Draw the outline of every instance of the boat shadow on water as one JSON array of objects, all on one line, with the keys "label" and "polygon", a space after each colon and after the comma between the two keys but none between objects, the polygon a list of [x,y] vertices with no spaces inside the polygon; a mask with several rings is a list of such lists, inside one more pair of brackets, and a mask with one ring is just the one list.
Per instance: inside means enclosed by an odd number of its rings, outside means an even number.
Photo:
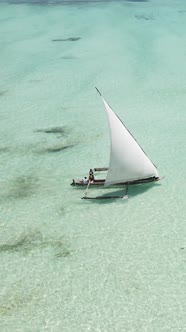
[{"label": "boat shadow on water", "polygon": [[[128,186],[128,191],[126,187],[114,188],[113,186],[113,190],[103,194],[98,195],[96,194],[95,196],[95,188],[90,188],[87,196],[85,192],[85,195],[80,198],[86,200],[100,204],[103,204],[115,202],[119,199],[121,202],[121,200],[128,201],[128,199],[133,198],[137,196],[146,193],[150,188],[151,190],[154,186],[154,190],[156,186],[161,186],[160,182],[155,184],[151,183],[147,183],[149,184],[141,185],[136,185]],[[96,188],[96,192],[100,190],[101,188],[103,191],[103,187],[98,187],[100,188]]]}]

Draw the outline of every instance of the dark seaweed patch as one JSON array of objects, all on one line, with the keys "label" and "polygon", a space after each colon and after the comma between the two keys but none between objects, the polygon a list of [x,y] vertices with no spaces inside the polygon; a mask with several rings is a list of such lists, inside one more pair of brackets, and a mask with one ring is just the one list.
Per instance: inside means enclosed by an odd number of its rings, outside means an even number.
[{"label": "dark seaweed patch", "polygon": [[26,234],[24,233],[19,236],[16,240],[0,243],[0,253],[6,252],[9,253],[15,253],[19,252],[23,254],[27,254],[31,251],[38,250],[43,250],[47,248],[49,248],[53,249],[55,257],[67,257],[71,255],[72,251],[69,247],[64,239],[52,239],[44,238],[40,232],[32,232],[34,233]]},{"label": "dark seaweed patch", "polygon": [[4,91],[0,91],[0,97],[6,94],[7,92],[7,90],[2,90]]},{"label": "dark seaweed patch", "polygon": [[5,153],[9,151],[9,147],[3,146],[1,147],[0,148],[0,153]]},{"label": "dark seaweed patch", "polygon": [[72,41],[77,41],[81,39],[81,37],[72,37],[68,38],[64,38],[66,39],[61,38],[57,39],[52,39],[52,42],[57,42]]},{"label": "dark seaweed patch", "polygon": [[63,250],[65,249],[61,250],[63,251],[58,252],[55,256],[61,258],[62,257],[63,258],[64,257],[65,258],[71,255],[71,251],[68,249]]},{"label": "dark seaweed patch", "polygon": [[37,286],[31,290],[26,289],[26,290],[21,287],[21,283],[17,281],[17,283],[9,288],[6,292],[6,293],[0,296],[0,315],[10,315],[14,310],[23,308],[31,302],[35,302],[37,301],[39,296],[41,295],[39,293],[41,289],[40,285],[39,287]]},{"label": "dark seaweed patch", "polygon": [[13,181],[8,189],[8,193],[7,195],[8,197],[19,198],[23,198],[31,196],[34,193],[37,182],[38,181],[37,178],[36,178],[32,176],[19,176]]},{"label": "dark seaweed patch", "polygon": [[140,15],[135,15],[135,18],[142,20],[153,20],[153,17],[152,16]]},{"label": "dark seaweed patch", "polygon": [[58,126],[56,127],[46,128],[40,129],[36,129],[35,132],[40,132],[47,133],[52,134],[50,133],[55,134],[62,134],[66,133],[66,127],[62,126]]},{"label": "dark seaweed patch", "polygon": [[70,56],[62,56],[61,59],[68,60],[77,59],[77,57],[76,56],[72,56],[68,55]]},{"label": "dark seaweed patch", "polygon": [[148,2],[150,0],[125,0],[128,2]]},{"label": "dark seaweed patch", "polygon": [[46,149],[47,152],[58,152],[64,150],[65,150],[74,146],[75,145],[64,145],[60,146],[56,146],[52,147]]},{"label": "dark seaweed patch", "polygon": [[2,243],[0,243],[0,252],[16,252],[21,251],[25,253],[29,252],[33,247],[35,247],[38,242],[38,241],[42,241],[42,236],[40,232],[34,232],[36,233],[26,234],[21,234],[19,238],[12,242]]},{"label": "dark seaweed patch", "polygon": [[[73,144],[68,144],[67,140],[64,140],[66,141],[54,143],[53,145],[43,146],[39,147],[34,151],[37,153],[44,154],[42,153],[51,152],[58,152],[64,150],[65,150],[74,146]],[[68,131],[67,127],[61,126],[56,126],[58,127],[53,127],[40,129],[36,129],[35,132],[38,132],[50,134],[55,134],[58,139],[60,139],[62,135],[66,137],[69,133],[69,129]]]},{"label": "dark seaweed patch", "polygon": [[52,146],[38,148],[38,149],[34,151],[35,153],[39,154],[52,153],[59,152],[65,150],[69,148],[71,148],[75,145],[71,144],[67,144],[61,143],[63,144],[55,144]]}]

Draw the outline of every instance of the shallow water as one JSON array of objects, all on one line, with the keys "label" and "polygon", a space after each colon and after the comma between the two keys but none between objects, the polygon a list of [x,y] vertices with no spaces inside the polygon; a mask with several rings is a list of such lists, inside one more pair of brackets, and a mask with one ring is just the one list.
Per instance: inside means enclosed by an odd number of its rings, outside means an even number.
[{"label": "shallow water", "polygon": [[[0,331],[82,331],[143,331],[186,331],[185,306],[186,213],[185,202],[185,132],[186,76],[185,59],[186,47],[185,38],[186,6],[184,1],[153,1],[86,2],[64,1],[58,3],[26,4],[0,3],[0,117],[1,121],[0,140],[0,260]],[[129,200],[84,201],[80,199],[84,194],[84,189],[71,188],[71,179],[86,176],[90,167],[107,167],[109,160],[109,130],[103,106],[94,86],[99,88],[106,99],[127,126],[156,165],[161,176],[166,177],[155,186],[142,186],[129,189]],[[89,191],[92,196],[111,192],[116,193],[115,189],[95,189]]]}]

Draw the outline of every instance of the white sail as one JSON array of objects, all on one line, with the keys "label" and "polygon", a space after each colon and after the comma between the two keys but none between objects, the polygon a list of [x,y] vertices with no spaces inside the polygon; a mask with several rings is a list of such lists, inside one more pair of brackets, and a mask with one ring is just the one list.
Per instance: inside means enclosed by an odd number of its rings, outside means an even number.
[{"label": "white sail", "polygon": [[151,177],[159,177],[158,173],[156,168],[127,129],[110,107],[103,97],[102,98],[104,103],[108,118],[110,127],[111,145],[110,150],[110,160],[109,167],[105,183],[106,186],[130,181],[141,180]]}]

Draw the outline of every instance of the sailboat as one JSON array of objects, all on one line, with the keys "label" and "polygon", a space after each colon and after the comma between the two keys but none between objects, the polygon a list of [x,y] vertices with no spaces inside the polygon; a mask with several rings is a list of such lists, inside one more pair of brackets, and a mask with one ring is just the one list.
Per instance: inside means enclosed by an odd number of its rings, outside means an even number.
[{"label": "sailboat", "polygon": [[[144,151],[130,132],[120,119],[112,109],[102,95],[100,91],[96,88],[97,91],[102,99],[106,112],[108,119],[110,130],[110,158],[109,167],[98,167],[90,169],[89,176],[79,180],[73,180],[72,185],[87,186],[87,189],[84,198],[88,198],[87,193],[89,186],[98,186],[96,185],[112,186],[121,185],[126,187],[126,195],[127,193],[129,185],[141,184],[158,181],[160,178],[156,167],[148,157]],[[106,177],[102,179],[95,179],[95,172],[99,172],[103,171],[107,172]],[[107,196],[107,198],[115,198],[118,196]]]}]

